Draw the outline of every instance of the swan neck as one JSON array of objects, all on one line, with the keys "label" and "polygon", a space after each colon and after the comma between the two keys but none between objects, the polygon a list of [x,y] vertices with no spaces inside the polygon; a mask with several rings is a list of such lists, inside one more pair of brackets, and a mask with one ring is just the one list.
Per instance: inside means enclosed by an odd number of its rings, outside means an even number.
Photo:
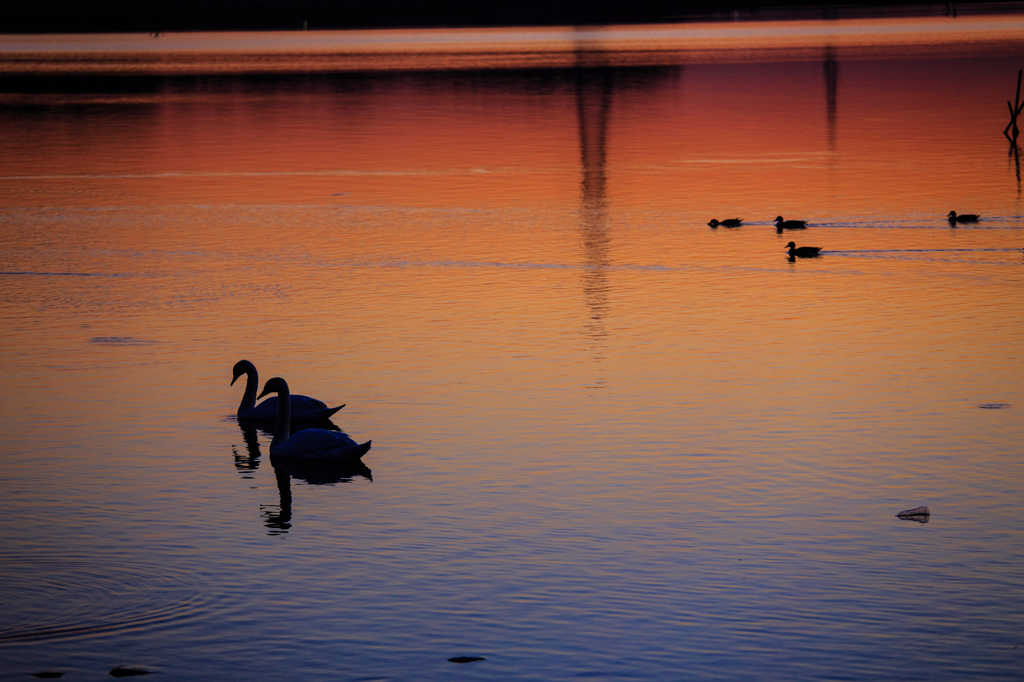
[{"label": "swan neck", "polygon": [[241,417],[246,413],[255,407],[258,388],[258,373],[254,366],[246,368],[246,385],[241,402],[238,409],[237,415]]},{"label": "swan neck", "polygon": [[290,435],[290,415],[291,409],[289,389],[285,385],[278,393],[278,416],[274,436],[272,440],[270,448],[271,452],[281,443],[288,439]]}]

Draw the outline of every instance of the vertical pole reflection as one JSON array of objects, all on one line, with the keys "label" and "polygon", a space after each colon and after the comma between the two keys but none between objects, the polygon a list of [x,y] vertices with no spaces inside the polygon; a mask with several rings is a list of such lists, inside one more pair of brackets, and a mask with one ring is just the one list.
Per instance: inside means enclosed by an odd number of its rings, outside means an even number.
[{"label": "vertical pole reflection", "polygon": [[825,78],[827,113],[828,141],[829,151],[834,153],[836,148],[837,100],[838,63],[835,56],[835,48],[830,45],[825,47],[823,66]]},{"label": "vertical pole reflection", "polygon": [[577,68],[577,108],[581,161],[581,215],[580,230],[585,262],[582,277],[583,293],[589,316],[585,329],[597,359],[601,359],[604,339],[607,335],[604,323],[608,310],[608,286],[606,269],[610,264],[610,241],[607,220],[606,191],[606,155],[607,125],[613,87],[612,72],[606,68]]},{"label": "vertical pole reflection", "polygon": [[1010,144],[1008,155],[1013,161],[1015,168],[1017,191],[1017,198],[1019,203],[1021,197],[1021,192],[1022,188],[1020,160],[1019,148],[1015,139]]}]

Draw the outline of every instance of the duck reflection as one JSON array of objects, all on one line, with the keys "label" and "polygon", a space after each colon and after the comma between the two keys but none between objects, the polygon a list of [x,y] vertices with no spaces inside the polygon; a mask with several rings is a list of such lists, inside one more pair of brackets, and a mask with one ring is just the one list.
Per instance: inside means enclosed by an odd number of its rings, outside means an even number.
[{"label": "duck reflection", "polygon": [[581,162],[581,200],[582,206],[580,230],[585,262],[582,278],[584,300],[590,315],[585,328],[595,350],[595,357],[601,360],[603,344],[607,334],[604,323],[608,310],[608,298],[609,288],[606,271],[610,264],[610,239],[607,221],[606,186],[606,147],[609,112],[613,89],[613,72],[607,68],[576,68],[577,106]]},{"label": "duck reflection", "polygon": [[[260,505],[260,514],[270,536],[287,533],[292,525],[292,503],[291,480],[295,478],[311,485],[331,485],[350,481],[358,475],[372,482],[372,470],[360,461],[344,463],[305,461],[271,456],[270,462],[274,470],[279,496],[279,505]],[[247,453],[243,456],[235,447],[235,466],[239,471],[250,472],[258,469],[261,458],[259,431],[268,438],[273,436],[273,431],[240,424]],[[323,428],[336,431],[342,430],[330,421],[320,424],[295,427],[296,431],[306,428]]]}]

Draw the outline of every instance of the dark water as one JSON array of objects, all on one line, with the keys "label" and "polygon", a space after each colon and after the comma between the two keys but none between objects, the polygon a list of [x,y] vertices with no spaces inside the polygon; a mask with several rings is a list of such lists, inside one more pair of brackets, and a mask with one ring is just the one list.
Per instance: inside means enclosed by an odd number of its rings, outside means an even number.
[{"label": "dark water", "polygon": [[[473,68],[440,69],[435,60],[466,53],[454,38],[414,70],[394,69],[395,46],[375,69],[217,74],[143,68],[133,76],[13,73],[0,81],[0,352],[4,381],[0,487],[6,515],[0,537],[0,680],[56,669],[72,680],[105,679],[116,664],[139,665],[166,679],[695,679],[1020,679],[1024,671],[1023,389],[1024,365],[1024,229],[1017,155],[1001,134],[1024,43],[972,28],[935,49],[935,24],[898,25],[902,43],[861,28],[857,45],[827,49],[820,29],[798,45],[756,34],[753,52],[712,46],[637,63],[612,49],[587,52],[579,69],[548,43],[536,68],[504,68],[493,54]],[[372,447],[359,470],[272,466],[267,432],[239,428],[231,367],[241,358],[332,405],[347,403],[334,424]],[[821,258],[788,261],[788,241],[824,248]],[[809,229],[776,234],[773,217],[808,219]],[[980,223],[950,227],[947,211],[982,214]],[[928,505],[928,523],[896,518],[897,511]],[[740,229],[708,228],[710,217],[747,219]]]}]

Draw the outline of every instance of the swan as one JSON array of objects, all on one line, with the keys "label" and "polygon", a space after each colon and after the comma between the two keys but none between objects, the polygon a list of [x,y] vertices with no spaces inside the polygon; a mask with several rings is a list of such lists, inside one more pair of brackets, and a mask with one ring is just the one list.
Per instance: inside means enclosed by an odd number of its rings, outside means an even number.
[{"label": "swan", "polygon": [[807,225],[807,222],[803,220],[784,220],[781,215],[774,220],[778,233],[780,233],[784,230],[789,229],[791,230],[796,229],[806,229]]},{"label": "swan", "polygon": [[[278,416],[278,398],[274,396],[256,406],[256,392],[258,388],[258,374],[254,364],[247,360],[241,360],[234,365],[232,386],[241,375],[245,374],[247,378],[245,391],[236,415],[241,420],[273,422]],[[305,422],[324,421],[345,406],[330,408],[320,401],[303,395],[291,395],[290,399],[291,417],[296,421]]]},{"label": "swan", "polygon": [[788,253],[790,257],[799,257],[803,258],[812,257],[817,257],[821,251],[821,247],[813,247],[805,246],[797,248],[794,241],[787,244]]},{"label": "swan", "polygon": [[289,388],[284,378],[276,377],[268,380],[259,398],[271,393],[278,393],[278,414],[274,436],[270,446],[270,453],[272,457],[330,462],[356,462],[370,449],[372,441],[359,444],[342,432],[323,429],[304,429],[290,436],[290,419],[291,405]]},{"label": "swan", "polygon": [[950,224],[955,226],[958,223],[974,223],[978,222],[979,216],[976,214],[969,214],[959,215],[954,211],[950,211],[947,217]]},{"label": "swan", "polygon": [[717,219],[713,219],[707,224],[714,229],[720,226],[729,228],[740,227],[742,224],[742,219],[736,218],[732,219],[727,219],[719,222]]}]

